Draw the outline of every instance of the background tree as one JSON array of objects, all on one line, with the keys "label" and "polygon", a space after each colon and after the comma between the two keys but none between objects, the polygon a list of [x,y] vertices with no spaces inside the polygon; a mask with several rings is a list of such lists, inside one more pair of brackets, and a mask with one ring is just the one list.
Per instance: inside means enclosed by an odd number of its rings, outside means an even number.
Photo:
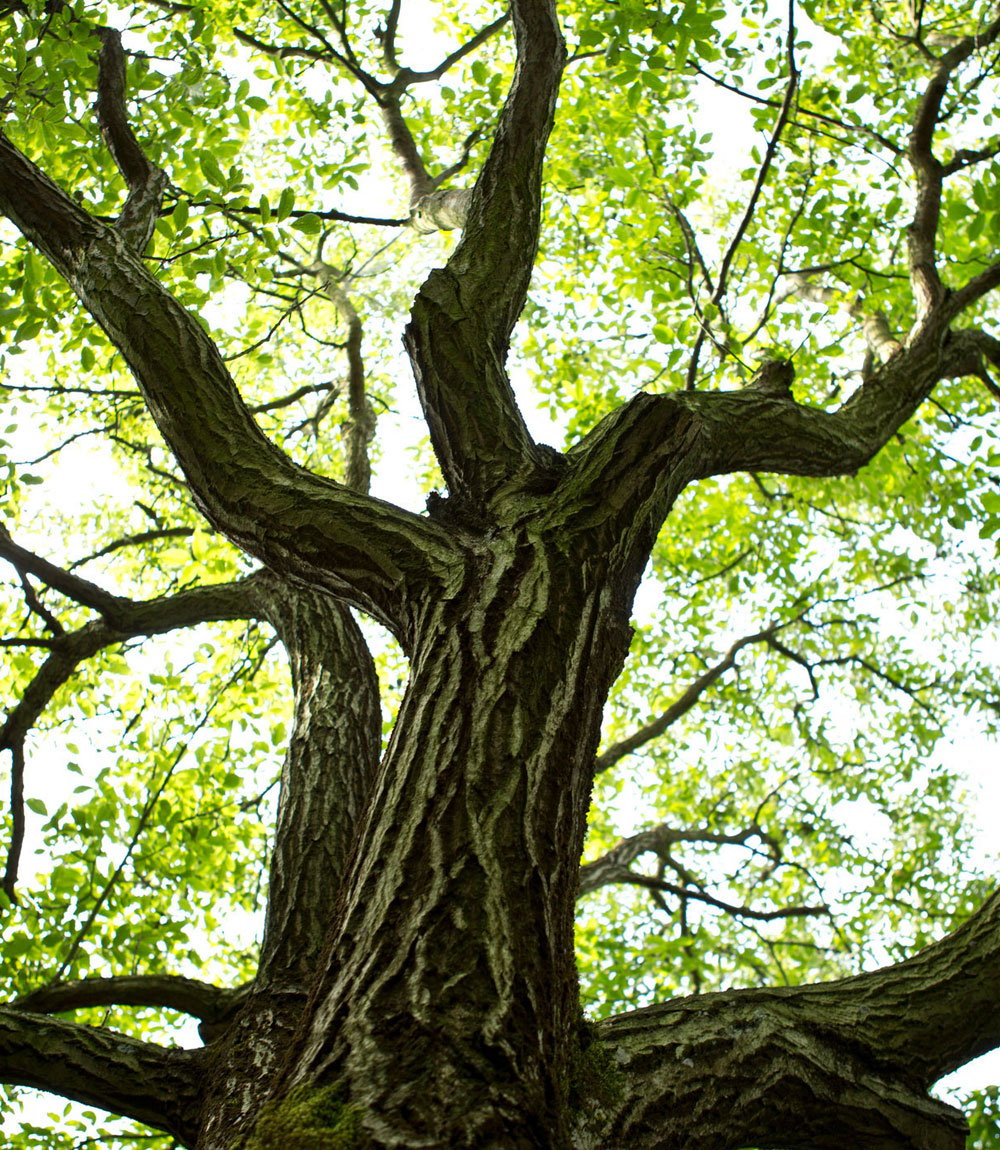
[{"label": "background tree", "polygon": [[[994,732],[1000,697],[994,671],[1000,342],[986,320],[1000,271],[996,247],[1000,143],[994,130],[1000,10],[957,3],[649,7],[526,0],[437,12],[435,39],[416,33],[428,11],[341,3],[150,2],[116,5],[5,3],[0,177],[5,433],[4,757],[10,784],[4,889],[0,1080],[44,1089],[121,1118],[68,1107],[41,1131],[25,1116],[10,1145],[238,1146],[962,1147],[966,1118],[927,1092],[938,1078],[1000,1043],[1000,913],[944,741]],[[701,107],[714,91],[741,130],[714,156]],[[402,333],[429,442],[410,450],[411,378],[396,348]],[[968,1105],[982,1146],[996,1107],[989,1091]]]}]

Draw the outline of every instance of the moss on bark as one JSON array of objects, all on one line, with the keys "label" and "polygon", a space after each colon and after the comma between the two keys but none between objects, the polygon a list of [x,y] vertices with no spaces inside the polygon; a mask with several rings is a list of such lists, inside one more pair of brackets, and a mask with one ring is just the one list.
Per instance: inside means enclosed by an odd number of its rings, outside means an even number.
[{"label": "moss on bark", "polygon": [[342,1089],[336,1085],[324,1087],[301,1085],[292,1089],[285,1097],[267,1103],[262,1109],[253,1131],[239,1150],[359,1150],[363,1145],[359,1110],[346,1101]]}]

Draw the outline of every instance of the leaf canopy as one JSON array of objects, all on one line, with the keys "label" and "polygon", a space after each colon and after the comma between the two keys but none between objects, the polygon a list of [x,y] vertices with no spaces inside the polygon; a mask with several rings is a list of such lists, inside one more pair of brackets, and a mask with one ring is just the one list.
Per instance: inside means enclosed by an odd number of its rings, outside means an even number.
[{"label": "leaf canopy", "polygon": [[[961,922],[988,890],[968,758],[994,752],[1000,693],[996,670],[1000,483],[996,388],[985,371],[947,379],[873,462],[847,480],[735,473],[689,487],[661,532],[637,601],[632,654],[608,704],[584,873],[626,842],[662,826],[675,833],[639,841],[613,880],[581,895],[577,944],[584,991],[597,1015],[682,992],[833,977],[905,955]],[[764,361],[791,360],[797,400],[832,411],[872,366],[871,316],[900,341],[917,320],[906,237],[917,204],[907,147],[935,60],[989,23],[982,4],[806,1],[789,11],[773,4],[562,2],[569,57],[547,159],[544,228],[527,305],[513,339],[512,372],[533,432],[564,450],[638,390],[746,388]],[[349,481],[351,436],[362,424],[376,494],[417,510],[442,481],[419,423],[399,340],[416,288],[453,247],[455,233],[420,234],[408,225],[413,202],[432,190],[469,187],[483,164],[514,65],[511,33],[497,4],[393,6],[247,2],[35,3],[3,5],[0,101],[7,135],[98,219],[118,216],[126,190],[94,118],[101,28],[121,28],[128,62],[128,113],[144,152],[169,178],[147,264],[215,338],[261,428],[304,468]],[[2,906],[5,995],[12,1000],[45,982],[166,969],[235,986],[252,976],[281,756],[289,736],[290,687],[280,647],[260,615],[236,614],[98,634],[93,609],[23,566],[4,569],[0,693],[9,716],[58,675],[55,638],[82,635],[77,658],[31,716],[20,742],[25,760],[26,844],[17,895]],[[4,525],[17,544],[125,599],[166,601],[246,577],[251,561],[207,526],[115,348],[75,304],[67,285],[5,224],[0,229],[0,435]],[[1000,213],[996,35],[957,67],[936,127],[935,150],[945,173],[936,242],[942,279],[954,289],[996,266]],[[147,1132],[70,1107],[45,1127],[46,1145],[68,1147],[98,1128],[112,1145],[162,1145]],[[171,1012],[95,1008],[88,1017],[138,1037],[190,1042]],[[400,648],[372,623],[388,734],[407,671]],[[11,1147],[37,1145],[40,1129],[25,1119],[7,1132]],[[985,294],[961,320],[988,328],[992,310]],[[352,393],[354,347],[363,350],[363,399]],[[981,1123],[995,1122],[995,1090],[977,1103]],[[394,114],[406,127],[393,150]]]}]

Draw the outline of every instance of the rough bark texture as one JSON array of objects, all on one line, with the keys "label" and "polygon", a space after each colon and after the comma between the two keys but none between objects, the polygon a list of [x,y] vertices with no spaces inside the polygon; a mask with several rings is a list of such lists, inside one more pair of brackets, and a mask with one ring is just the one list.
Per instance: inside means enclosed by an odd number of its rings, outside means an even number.
[{"label": "rough bark texture", "polygon": [[75,1100],[147,1122],[174,1135],[185,1146],[195,1146],[198,1134],[202,1074],[207,1064],[205,1053],[163,1049],[101,1028],[82,1026],[22,1011],[0,1008],[0,1075],[4,1082],[49,1090]]},{"label": "rough bark texture", "polygon": [[[1000,36],[1000,20],[942,56],[919,109],[908,151],[919,194],[909,249],[919,325],[902,341],[869,321],[879,365],[837,412],[797,404],[787,364],[777,387],[635,396],[564,456],[531,440],[504,367],[509,339],[525,299],[539,235],[542,166],[565,52],[551,0],[513,0],[518,68],[487,163],[453,218],[466,229],[446,267],[432,272],[416,298],[406,341],[431,437],[449,492],[420,517],[368,496],[361,454],[352,463],[353,490],[303,470],[260,432],[206,330],[169,295],[140,258],[164,179],[143,157],[124,116],[124,68],[117,36],[104,35],[99,117],[130,191],[125,213],[113,228],[93,218],[0,133],[0,209],[63,276],[130,366],[157,426],[209,521],[269,570],[233,586],[132,605],[31,556],[0,536],[0,552],[101,616],[60,641],[0,733],[17,764],[25,733],[81,659],[123,638],[209,618],[255,617],[271,621],[290,656],[296,718],[285,762],[260,967],[253,985],[226,992],[184,979],[100,980],[51,986],[0,1012],[0,1079],[38,1085],[150,1123],[197,1150],[258,1146],[263,1105],[326,1088],[349,1104],[359,1146],[522,1148],[619,1147],[721,1150],[743,1146],[958,1150],[963,1119],[925,1093],[935,1078],[1000,1042],[1000,900],[994,898],[959,932],[906,963],[831,985],[710,995],[668,1003],[582,1029],[572,949],[573,913],[602,706],[628,649],[630,602],[658,531],[687,484],[738,469],[821,476],[849,474],[871,459],[943,379],[998,351],[981,333],[952,334],[948,324],[1000,282],[995,266],[947,296],[934,265],[941,173],[930,147],[948,77],[975,48]],[[113,1002],[169,1005],[204,1020],[205,1052],[170,1051],[38,1014]],[[347,605],[363,608],[399,636],[411,660],[410,682],[389,744],[381,758],[378,688],[370,656]],[[375,85],[419,195],[433,187],[399,116],[399,86]],[[329,1113],[283,1139],[287,1148],[339,1145]],[[351,333],[352,417],[364,422],[360,331],[340,303]],[[603,1069],[604,1088],[581,1106],[572,1102],[581,1061]],[[384,31],[390,64],[396,4]]]},{"label": "rough bark texture", "polygon": [[627,610],[566,556],[554,556],[528,535],[481,555],[467,595],[432,608],[414,654],[410,681],[352,869],[313,1020],[294,1077],[326,1082],[343,1081],[371,1119],[365,1125],[381,1145],[424,1146],[446,1128],[454,1146],[568,1146],[566,1109],[569,1054],[578,1020],[572,948],[573,911],[600,700],[618,671],[628,642]]}]

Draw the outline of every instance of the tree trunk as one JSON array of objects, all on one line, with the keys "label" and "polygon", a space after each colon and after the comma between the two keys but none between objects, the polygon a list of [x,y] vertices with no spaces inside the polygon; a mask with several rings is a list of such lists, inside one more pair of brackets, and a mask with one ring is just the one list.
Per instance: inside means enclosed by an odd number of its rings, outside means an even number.
[{"label": "tree trunk", "polygon": [[[279,1095],[298,1084],[335,1085],[356,1111],[371,1146],[570,1147],[569,1082],[581,1024],[573,950],[573,909],[603,700],[623,661],[630,636],[628,616],[634,580],[618,580],[610,591],[606,565],[547,545],[522,525],[470,557],[467,586],[454,600],[427,602],[412,653],[410,683],[338,893],[334,864],[322,905],[330,924],[329,940],[300,1037],[288,1052]],[[250,1004],[232,1050],[252,1054],[255,1043],[245,1024],[277,1026]],[[209,1122],[198,1148],[229,1149],[219,1122]],[[232,1116],[233,1075],[217,1107]],[[244,1070],[248,1081],[263,1069],[251,1056]]]},{"label": "tree trunk", "polygon": [[365,640],[347,608],[320,593],[308,591],[262,571],[256,580],[255,593],[261,615],[273,624],[288,653],[295,698],[294,722],[282,775],[280,801],[271,863],[267,912],[257,977],[217,1047],[211,1086],[204,1103],[199,1149],[231,1150],[235,1138],[248,1132],[274,1081],[288,1059],[328,931],[339,884],[351,852],[359,816],[368,800],[378,762],[381,722],[378,679]]}]

